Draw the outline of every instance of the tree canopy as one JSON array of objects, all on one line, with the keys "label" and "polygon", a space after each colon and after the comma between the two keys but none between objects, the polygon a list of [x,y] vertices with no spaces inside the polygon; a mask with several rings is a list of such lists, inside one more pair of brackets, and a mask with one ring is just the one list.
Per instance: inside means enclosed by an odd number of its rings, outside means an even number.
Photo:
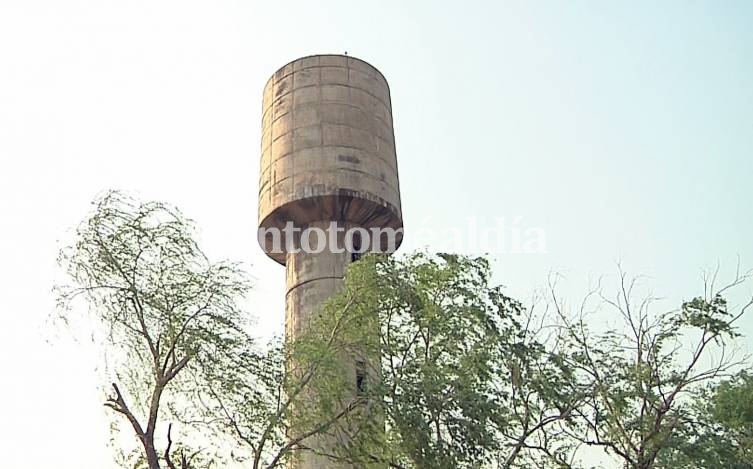
[{"label": "tree canopy", "polygon": [[[108,380],[103,400],[118,428],[127,428],[136,436],[137,448],[123,448],[120,464],[138,468],[290,467],[298,454],[315,450],[312,440],[331,437],[348,443],[327,449],[326,458],[357,467],[434,469],[453,468],[584,468],[583,447],[605,450],[622,468],[753,468],[753,378],[744,369],[749,363],[731,353],[740,337],[735,325],[753,302],[731,305],[727,295],[749,278],[742,273],[721,289],[708,282],[702,295],[685,301],[675,310],[656,313],[653,297],[637,294],[636,281],[621,273],[616,296],[595,288],[576,310],[569,310],[552,282],[543,312],[510,297],[502,286],[494,284],[487,259],[450,254],[369,255],[349,266],[341,291],[322,306],[296,340],[263,342],[253,335],[252,315],[241,306],[250,287],[249,276],[234,262],[211,262],[199,247],[193,223],[172,206],[156,202],[139,202],[116,191],[96,199],[92,213],[77,227],[75,242],[61,251],[59,262],[74,282],[58,289],[64,318],[80,313],[78,299],[84,299],[95,322],[106,334]],[[618,322],[598,331],[591,323],[594,314],[608,314]]]}]

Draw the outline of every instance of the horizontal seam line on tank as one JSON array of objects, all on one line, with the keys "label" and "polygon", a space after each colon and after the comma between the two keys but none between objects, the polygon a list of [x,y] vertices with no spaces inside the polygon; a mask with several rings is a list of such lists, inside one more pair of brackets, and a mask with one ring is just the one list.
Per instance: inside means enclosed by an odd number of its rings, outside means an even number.
[{"label": "horizontal seam line on tank", "polygon": [[[282,155],[277,157],[261,168],[262,171],[277,163],[282,159],[291,157],[296,153],[304,150],[308,150],[318,148],[336,148],[350,150],[356,150],[360,152],[366,153],[370,156],[372,156],[386,163],[388,167],[396,169],[396,158],[395,161],[395,165],[391,164],[391,160],[388,160],[380,156],[375,151],[351,145],[335,144],[323,144],[318,144],[295,149]],[[394,146],[392,147],[393,153],[396,153]],[[380,138],[381,140],[385,140]]]},{"label": "horizontal seam line on tank", "polygon": [[[309,107],[316,107],[322,104],[334,104],[342,106],[346,106],[361,110],[364,110],[365,108],[357,105],[340,101],[324,100],[322,101],[309,101],[293,108],[292,107],[283,113],[277,116],[271,121],[270,125],[274,125],[274,123],[286,117],[297,109]],[[374,116],[376,119],[389,128],[393,128],[393,124],[384,120],[378,114],[370,113],[369,114]],[[266,116],[266,111],[262,118],[261,130],[263,134],[266,131],[271,131],[264,123]],[[392,109],[380,102],[387,112],[388,115],[392,116]]]},{"label": "horizontal seam line on tank", "polygon": [[[352,87],[358,89],[362,91],[366,94],[372,97],[388,110],[391,115],[392,112],[392,108],[380,98],[373,94],[361,89],[362,88]],[[301,104],[304,105],[311,103],[318,104],[324,103],[345,104],[350,104],[341,101],[337,101],[328,99],[327,100],[321,99],[322,100],[308,101]],[[263,111],[262,118],[262,128],[264,128],[263,124],[267,114],[271,109],[272,111],[273,106],[267,106],[267,109]],[[277,120],[277,119],[290,113],[295,103],[292,103],[290,109],[281,114],[276,118],[272,121]],[[299,89],[312,88],[316,85],[299,88]],[[287,93],[276,99],[279,99],[291,93]],[[339,86],[348,87],[348,85],[337,85]]]},{"label": "horizontal seam line on tank", "polygon": [[[320,88],[324,86],[336,86],[340,87],[353,88],[363,92],[377,100],[381,104],[391,111],[392,110],[391,103],[391,99],[390,102],[385,102],[381,97],[376,95],[372,92],[359,86],[348,84],[350,83],[322,83],[318,84],[312,84],[290,89],[290,90],[276,97],[272,98],[272,100],[263,112],[263,117],[266,115],[267,111],[271,109],[276,102],[299,90],[304,90],[312,88]],[[387,97],[390,98],[392,97],[387,89]],[[318,100],[313,102],[319,102]]]},{"label": "horizontal seam line on tank", "polygon": [[[279,140],[288,134],[291,134],[300,129],[304,129],[310,127],[321,127],[325,125],[335,125],[341,127],[346,127],[350,129],[357,130],[363,132],[367,132],[377,138],[384,141],[389,142],[389,140],[369,131],[368,129],[364,129],[348,124],[339,124],[332,122],[318,122],[315,124],[304,125],[295,128],[287,132],[272,139],[272,141],[268,148],[272,146],[277,140]],[[325,129],[321,129],[322,131]]]},{"label": "horizontal seam line on tank", "polygon": [[[343,144],[323,143],[323,137],[322,139],[322,143],[292,150],[275,159],[274,161],[299,150],[320,147],[338,147],[361,150],[362,151],[371,151],[369,150],[351,145]],[[330,125],[343,127],[368,133],[377,139],[388,144],[394,151],[396,146],[394,142],[394,133],[392,133],[392,139],[386,139],[378,135],[372,133],[367,130],[356,127],[346,124],[328,124]],[[288,134],[292,134],[292,132],[286,132],[286,134],[279,136],[261,149],[262,156],[265,151],[271,151],[273,143],[283,138]],[[321,124],[314,124],[306,126],[300,127],[298,129],[313,127],[321,127]],[[319,132],[323,132],[322,128]]]},{"label": "horizontal seam line on tank", "polygon": [[[354,104],[335,101],[313,101],[304,103],[300,106],[296,106],[296,110],[303,108],[304,109],[310,107],[315,108],[322,104],[336,104],[339,106],[345,106],[351,108],[356,109],[375,117],[375,119],[384,124],[387,128],[391,129],[393,128],[392,124],[387,122],[381,118],[378,114],[370,113],[360,106]],[[286,117],[292,111],[288,111],[271,121],[270,125],[274,125],[274,123]],[[262,133],[267,129],[262,121]],[[387,108],[389,115],[391,115],[391,109]]]},{"label": "horizontal seam line on tank", "polygon": [[[272,145],[278,140],[279,140],[288,134],[292,134],[295,130],[313,127],[320,127],[324,124],[335,126],[345,127],[363,132],[366,132],[380,140],[390,143],[390,140],[370,132],[368,130],[359,128],[348,124],[325,123],[327,122],[298,127],[289,132],[287,132],[270,141],[270,143],[265,147],[261,148],[262,153],[267,149],[271,150]],[[327,144],[323,143],[315,146],[338,146],[352,148],[358,148],[351,145],[334,144]],[[392,134],[393,139],[391,145],[394,149],[394,131]],[[319,130],[323,132],[323,128]]]},{"label": "horizontal seam line on tank", "polygon": [[[294,157],[295,154],[302,151],[318,148],[354,150],[364,153],[368,156],[378,159],[394,172],[397,173],[396,157],[393,164],[391,159],[389,160],[384,158],[374,151],[350,145],[330,145],[320,144],[296,149],[276,158],[268,163],[260,167],[261,174],[262,173],[278,163],[281,159]],[[396,153],[393,147],[393,154],[397,154]]]},{"label": "horizontal seam line on tank", "polygon": [[[346,106],[354,109],[363,110],[363,108],[352,104],[336,102],[328,102],[321,103],[317,102],[307,103],[306,107],[316,108],[320,104],[336,104],[340,106]],[[349,125],[332,122],[319,121],[315,123],[294,128],[289,131],[270,139],[270,143],[280,138],[286,134],[291,132],[297,128],[306,127],[314,125],[328,124],[335,125]],[[387,129],[388,133],[394,134],[394,129],[392,124],[384,120],[376,114],[367,113]],[[271,138],[272,133],[272,129],[262,126],[262,137],[265,133],[269,133]],[[290,111],[274,120],[272,124],[273,125],[279,120],[286,118],[292,111]]]},{"label": "horizontal seam line on tank", "polygon": [[[325,125],[337,126],[346,127],[357,130],[369,133],[382,140],[390,141],[372,132],[368,129],[357,127],[347,123],[343,123],[323,122],[324,121],[315,123],[296,127],[290,130],[271,139],[270,145],[268,147],[276,141],[282,138],[286,135],[295,132],[295,130],[302,129],[310,127],[319,127]],[[388,131],[391,127],[387,126]],[[263,147],[262,151],[265,149]]]},{"label": "horizontal seam line on tank", "polygon": [[[336,104],[342,106],[346,106],[361,110],[365,109],[363,108],[352,104],[335,101],[313,101],[304,104],[302,107],[315,107],[321,104]],[[378,121],[389,129],[393,129],[393,124],[384,120],[376,114],[370,114]],[[279,120],[285,118],[294,111],[291,109],[275,118],[271,125],[272,125]],[[261,134],[268,132],[271,134],[271,128],[266,128],[262,122]],[[387,110],[391,117],[392,110],[388,109]],[[274,140],[281,137],[277,136]],[[316,123],[321,124],[322,122]]]},{"label": "horizontal seam line on tank", "polygon": [[[272,187],[289,179],[292,179],[296,176],[290,176],[279,180],[269,185],[270,186],[266,190],[271,192]],[[340,170],[355,172],[363,174],[371,175],[373,174],[367,172],[354,169],[344,168],[337,168]],[[377,179],[386,185],[390,189],[394,191],[399,194],[399,188],[395,187],[391,184],[387,183],[387,182],[377,178],[373,179]],[[314,171],[314,173],[319,172],[329,173],[331,171]],[[259,194],[262,194],[262,191],[260,187]]]},{"label": "horizontal seam line on tank", "polygon": [[312,279],[307,280],[303,282],[297,284],[291,288],[286,291],[286,296],[295,289],[302,286],[315,281],[322,280],[329,280],[334,279],[341,280],[345,277],[343,276],[326,276],[322,277],[319,277]]},{"label": "horizontal seam line on tank", "polygon": [[[337,194],[329,193],[331,194],[314,195],[304,196],[273,205],[269,204],[266,211],[262,210],[261,203],[259,209],[259,226],[264,226],[269,217],[279,210],[286,207],[297,204],[303,201],[309,201],[313,199],[332,198],[337,197]],[[376,194],[372,193],[373,197],[362,197],[360,200],[375,204],[381,207],[387,208],[390,212],[386,215],[396,215],[402,228],[402,212],[399,200],[397,205]],[[317,220],[313,219],[303,223],[310,223]],[[371,230],[373,226],[369,225]]]},{"label": "horizontal seam line on tank", "polygon": [[[287,177],[278,181],[274,183],[264,184],[264,187],[259,189],[258,194],[260,196],[267,192],[272,192],[272,187],[280,183],[289,179],[293,178],[292,175],[291,177]],[[399,194],[399,187],[396,187],[391,184],[385,182],[380,179],[381,183],[382,181],[388,189],[395,192]],[[371,174],[356,170],[351,170],[354,172],[359,172],[363,174]],[[337,195],[333,193],[328,195]],[[351,190],[356,190],[355,188]]]},{"label": "horizontal seam line on tank", "polygon": [[[318,84],[303,86],[292,90],[277,97],[273,98],[272,102],[263,110],[262,117],[262,128],[263,126],[263,122],[268,112],[273,109],[275,102],[283,98],[297,90],[302,90],[304,89],[332,85],[353,88],[360,90],[377,100],[391,112],[392,111],[391,104],[385,103],[381,98],[366,90],[360,87],[347,84],[329,83]],[[327,103],[331,102],[338,103],[338,101],[318,101],[308,101],[318,103],[323,102]],[[388,91],[388,96],[391,102],[391,95]],[[290,111],[281,114],[281,116],[286,114]]]},{"label": "horizontal seam line on tank", "polygon": [[397,176],[398,172],[397,168],[391,164],[389,161],[374,153],[373,154],[368,150],[352,146],[340,145],[329,146],[325,145],[317,145],[310,147],[302,148],[283,155],[273,160],[268,164],[260,168],[260,176],[262,176],[265,171],[269,169],[279,161],[285,158],[288,158],[298,151],[316,148],[341,148],[351,150],[357,150],[366,153],[385,163],[390,170]]}]

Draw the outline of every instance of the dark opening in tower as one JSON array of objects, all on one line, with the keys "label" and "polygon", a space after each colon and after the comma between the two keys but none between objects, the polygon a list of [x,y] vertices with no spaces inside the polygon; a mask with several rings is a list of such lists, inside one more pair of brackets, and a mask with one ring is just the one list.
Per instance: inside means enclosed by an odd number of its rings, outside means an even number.
[{"label": "dark opening in tower", "polygon": [[359,360],[356,363],[356,390],[357,394],[361,395],[365,393],[367,388],[366,362]]},{"label": "dark opening in tower", "polygon": [[363,253],[361,247],[361,241],[360,236],[357,235],[353,237],[351,255],[351,262],[355,262],[359,260],[363,257]]}]

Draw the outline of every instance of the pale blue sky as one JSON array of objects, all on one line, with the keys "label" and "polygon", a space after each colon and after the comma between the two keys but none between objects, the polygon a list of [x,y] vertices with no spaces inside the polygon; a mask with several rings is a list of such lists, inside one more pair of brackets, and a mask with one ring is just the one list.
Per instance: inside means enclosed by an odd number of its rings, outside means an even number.
[{"label": "pale blue sky", "polygon": [[[3,312],[0,316],[0,450],[5,468],[100,469],[108,464],[106,427],[93,369],[98,357],[88,348],[57,339],[48,344],[44,321],[52,309],[56,251],[99,190],[119,188],[176,204],[199,223],[208,253],[245,262],[258,280],[250,310],[259,315],[262,330],[277,330],[282,319],[284,271],[260,253],[255,238],[261,92],[266,79],[281,65],[304,54],[347,52],[379,67],[391,84],[404,217],[408,234],[420,228],[466,227],[465,216],[491,224],[494,217],[524,217],[521,226],[546,230],[548,255],[495,255],[495,276],[515,294],[525,297],[555,269],[573,280],[564,292],[574,300],[585,291],[587,277],[614,273],[614,262],[620,259],[631,272],[649,275],[655,292],[668,297],[667,307],[700,292],[700,271],[718,263],[730,274],[739,254],[744,265],[753,266],[751,205],[753,166],[753,2],[411,2],[99,1],[6,0],[0,3],[0,209],[4,224],[0,240]],[[744,330],[753,335],[753,319],[747,318]]]}]

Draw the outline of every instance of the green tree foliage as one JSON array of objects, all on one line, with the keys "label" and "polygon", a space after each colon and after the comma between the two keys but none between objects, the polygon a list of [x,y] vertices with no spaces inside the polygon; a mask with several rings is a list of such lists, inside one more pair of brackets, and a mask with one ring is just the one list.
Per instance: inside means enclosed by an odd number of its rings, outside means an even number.
[{"label": "green tree foliage", "polygon": [[[234,263],[209,261],[196,243],[194,225],[173,207],[157,202],[141,203],[117,192],[109,192],[94,202],[94,211],[77,227],[75,243],[61,251],[59,262],[74,281],[73,285],[58,288],[63,317],[70,320],[80,311],[75,300],[85,299],[95,324],[106,331],[107,366],[112,383],[105,404],[135,432],[140,449],[125,455],[123,463],[132,467],[173,468],[223,467],[232,460],[244,461],[252,468],[281,466],[290,454],[300,449],[302,438],[329,428],[331,421],[318,422],[306,435],[291,434],[287,425],[292,410],[314,374],[323,376],[332,353],[323,342],[315,350],[303,346],[286,349],[278,342],[261,348],[250,334],[249,315],[238,306],[250,286],[246,274]],[[294,375],[283,372],[285,360],[302,364]]]},{"label": "green tree foliage", "polygon": [[714,392],[709,410],[710,416],[724,431],[725,437],[730,440],[741,463],[753,468],[753,376],[747,372],[742,372],[732,379],[719,385]]},{"label": "green tree foliage", "polygon": [[[735,310],[731,309],[723,295],[725,291],[743,282],[746,277],[740,276],[730,285],[715,292],[711,281],[706,295],[683,303],[679,310],[656,314],[651,311],[653,298],[636,298],[636,280],[629,280],[623,273],[618,294],[611,299],[596,291],[590,296],[598,300],[595,307],[586,300],[578,318],[571,321],[558,304],[558,310],[563,321],[562,330],[571,365],[577,369],[577,375],[588,395],[584,404],[576,409],[574,424],[568,431],[573,438],[586,445],[601,447],[619,459],[623,467],[634,469],[677,466],[660,464],[676,445],[679,438],[701,423],[692,408],[694,400],[705,386],[726,376],[745,363],[730,352],[734,340],[739,336],[734,324],[753,303],[749,302]],[[611,314],[620,320],[620,325],[601,333],[590,332],[586,311],[592,308],[602,314]]]},{"label": "green tree foliage", "polygon": [[483,259],[450,255],[432,256],[417,254],[405,258],[368,256],[350,267],[343,292],[325,308],[318,327],[330,331],[334,322],[349,321],[339,347],[370,364],[367,400],[372,410],[365,420],[379,418],[374,432],[366,431],[360,423],[350,426],[353,445],[342,458],[356,458],[361,465],[371,461],[407,468],[518,467],[538,455],[555,464],[565,453],[556,432],[550,431],[568,419],[579,394],[572,389],[572,374],[565,361],[539,343],[522,306],[504,293],[502,288],[491,284],[489,263]]},{"label": "green tree foliage", "polygon": [[[195,242],[192,224],[175,209],[159,203],[140,204],[116,192],[110,192],[96,202],[94,212],[77,228],[75,244],[61,251],[60,263],[75,281],[75,286],[61,289],[61,301],[66,305],[82,294],[88,301],[95,319],[107,329],[109,342],[115,352],[108,357],[114,380],[106,405],[127,419],[143,447],[142,455],[150,469],[158,469],[163,462],[172,468],[171,450],[179,445],[171,443],[175,435],[163,433],[164,449],[158,449],[158,430],[163,418],[180,420],[192,398],[193,381],[203,379],[221,356],[231,355],[247,339],[237,301],[249,289],[246,277],[233,263],[210,263]],[[196,453],[183,448],[183,455]],[[184,463],[191,464],[189,455]]]},{"label": "green tree foliage", "polygon": [[753,377],[748,371],[742,371],[730,379],[705,389],[693,403],[692,407],[693,417],[673,438],[669,450],[660,457],[658,466],[669,468],[707,469],[753,469]]},{"label": "green tree foliage", "polygon": [[[251,333],[250,317],[239,305],[250,286],[246,274],[234,263],[209,261],[197,245],[193,224],[174,208],[157,202],[142,203],[112,191],[94,202],[94,210],[77,229],[75,243],[61,251],[60,262],[74,283],[59,289],[63,317],[72,319],[79,311],[77,299],[85,299],[95,323],[105,331],[109,380],[105,402],[114,417],[136,435],[138,448],[123,464],[141,469],[227,467],[232,461],[253,469],[289,466],[296,455],[311,451],[355,467],[436,469],[577,467],[579,451],[584,445],[604,449],[628,469],[752,467],[753,379],[744,373],[718,385],[743,363],[728,352],[737,336],[735,322],[753,302],[733,309],[724,295],[746,278],[740,275],[730,286],[714,291],[712,280],[703,296],[684,303],[678,310],[654,315],[651,298],[636,299],[633,283],[623,275],[618,296],[609,298],[594,290],[573,318],[555,293],[543,316],[534,314],[493,283],[486,259],[451,255],[367,256],[349,267],[342,291],[314,315],[295,342],[259,344]],[[612,329],[596,332],[589,328],[589,313],[620,320]]]}]

